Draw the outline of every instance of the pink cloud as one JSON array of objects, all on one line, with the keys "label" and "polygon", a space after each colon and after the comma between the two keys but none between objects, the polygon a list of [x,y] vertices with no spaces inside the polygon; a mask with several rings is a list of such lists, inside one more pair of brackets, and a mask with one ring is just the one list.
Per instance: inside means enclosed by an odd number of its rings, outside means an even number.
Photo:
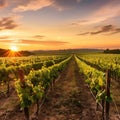
[{"label": "pink cloud", "polygon": [[113,17],[120,15],[120,0],[113,0],[107,4],[103,6],[94,13],[94,16],[99,17],[105,17],[105,16],[110,18]]},{"label": "pink cloud", "polygon": [[3,8],[5,8],[8,4],[9,3],[5,0],[0,0],[0,9]]},{"label": "pink cloud", "polygon": [[52,4],[52,0],[28,0],[28,2],[26,3],[22,1],[22,3],[17,6],[17,7],[12,10],[15,12],[22,12],[26,11],[31,10],[35,11],[40,9],[51,5]]},{"label": "pink cloud", "polygon": [[99,7],[88,16],[84,19],[80,20],[77,20],[71,23],[73,24],[70,25],[78,26],[82,26],[80,25],[85,26],[90,25],[97,24],[105,22],[107,23],[107,21],[108,21],[115,18],[116,17],[120,16],[120,0],[111,0],[109,1],[105,4]]},{"label": "pink cloud", "polygon": [[17,5],[13,10],[15,12],[22,12],[30,10],[36,11],[45,7],[49,7],[48,6],[55,8],[60,11],[66,9],[71,8],[76,6],[73,5],[76,5],[82,1],[80,0],[26,0],[28,1],[24,0],[21,0],[21,2],[16,0],[14,1],[18,4]]}]

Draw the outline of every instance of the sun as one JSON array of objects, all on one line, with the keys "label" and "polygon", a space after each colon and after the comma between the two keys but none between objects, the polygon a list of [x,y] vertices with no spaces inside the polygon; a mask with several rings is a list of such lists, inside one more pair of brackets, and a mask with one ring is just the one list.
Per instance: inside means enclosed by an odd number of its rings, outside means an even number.
[{"label": "sun", "polygon": [[16,52],[18,51],[18,48],[15,46],[11,46],[10,49],[11,51]]},{"label": "sun", "polygon": [[15,45],[10,45],[9,50],[8,49],[5,53],[5,56],[10,57],[15,57],[22,56],[22,55],[19,50],[17,46]]}]

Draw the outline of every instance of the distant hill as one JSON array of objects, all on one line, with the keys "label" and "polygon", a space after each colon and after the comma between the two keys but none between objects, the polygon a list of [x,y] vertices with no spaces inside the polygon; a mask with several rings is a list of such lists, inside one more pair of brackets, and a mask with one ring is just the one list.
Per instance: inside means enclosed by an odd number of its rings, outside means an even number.
[{"label": "distant hill", "polygon": [[120,54],[120,49],[115,49],[111,50],[108,49],[104,50],[104,53],[113,54]]},{"label": "distant hill", "polygon": [[0,57],[13,57],[17,56],[15,57],[20,56],[26,56],[35,55],[31,52],[27,51],[20,51],[14,52],[8,49],[1,49],[0,47]]},{"label": "distant hill", "polygon": [[62,50],[39,50],[31,51],[35,54],[40,55],[44,54],[42,55],[47,55],[56,54],[54,55],[59,54],[65,54],[78,53],[83,53],[96,52],[103,52],[103,50],[95,49],[66,49]]},{"label": "distant hill", "polygon": [[57,50],[41,50],[27,51],[22,51],[14,52],[8,49],[0,49],[0,57],[7,57],[8,55],[8,57],[23,56],[38,55],[57,55],[62,54],[60,55],[65,54],[71,54],[78,53],[76,54],[83,53],[90,53],[99,52],[103,52],[103,50],[95,49],[71,49]]}]

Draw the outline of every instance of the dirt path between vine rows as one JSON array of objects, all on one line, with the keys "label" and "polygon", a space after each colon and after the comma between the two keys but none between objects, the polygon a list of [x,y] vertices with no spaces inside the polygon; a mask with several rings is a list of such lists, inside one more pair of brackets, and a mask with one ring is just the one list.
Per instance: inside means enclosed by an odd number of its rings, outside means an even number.
[{"label": "dirt path between vine rows", "polygon": [[47,98],[47,100],[44,104],[39,115],[39,120],[98,120],[98,117],[96,113],[96,105],[95,101],[92,96],[87,86],[84,81],[83,77],[84,76],[79,74],[79,70],[76,63],[74,59],[72,59],[68,65],[68,66],[64,71],[59,79],[55,84],[54,90],[50,92]]}]

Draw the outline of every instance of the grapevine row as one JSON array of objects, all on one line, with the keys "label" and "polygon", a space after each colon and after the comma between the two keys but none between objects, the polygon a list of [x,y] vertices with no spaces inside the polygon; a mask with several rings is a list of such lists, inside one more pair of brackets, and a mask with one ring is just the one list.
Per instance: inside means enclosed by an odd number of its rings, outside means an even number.
[{"label": "grapevine row", "polygon": [[111,74],[112,78],[118,81],[119,81],[120,75],[120,65],[119,61],[116,60],[120,59],[119,55],[118,57],[107,57],[103,55],[102,57],[102,55],[96,56],[92,55],[92,56],[87,55],[89,56],[83,55],[83,56],[79,56],[79,58],[87,64],[98,69],[99,70],[103,71],[104,72],[108,69],[112,70],[111,71]]},{"label": "grapevine row", "polygon": [[29,62],[22,64],[19,65],[17,64],[19,60],[16,63],[14,60],[14,64],[10,65],[10,63],[8,67],[5,66],[7,65],[1,66],[0,67],[0,85],[5,85],[3,84],[7,85],[7,89],[4,91],[1,92],[7,93],[8,97],[9,96],[10,82],[11,81],[16,78],[17,80],[18,78],[18,69],[22,69],[23,70],[25,75],[28,75],[29,74],[31,70],[38,70],[42,68],[43,67],[49,67],[62,61],[66,59],[69,56],[59,56],[58,58],[54,57],[46,57],[46,60],[44,56],[44,59],[41,59],[45,61],[42,62],[38,60],[40,60],[40,56],[39,58],[38,56],[36,60],[35,58],[37,57],[34,58],[32,57],[34,60],[33,59],[30,63],[29,58],[27,59],[26,58],[25,61],[21,58],[20,60],[24,61],[25,63],[26,60],[28,61],[29,61]]},{"label": "grapevine row", "polygon": [[43,68],[39,70],[34,70],[30,71],[30,72],[26,77],[24,74],[21,70],[19,71],[20,79],[16,81],[15,85],[16,89],[17,92],[20,100],[21,106],[24,109],[26,120],[29,120],[29,107],[33,104],[37,104],[37,108],[36,112],[38,115],[39,107],[39,101],[45,97],[47,92],[51,85],[58,76],[60,73],[64,68],[67,64],[71,58],[70,56],[69,58],[68,58],[57,64],[51,66],[47,68]]},{"label": "grapevine row", "polygon": [[[98,104],[99,102],[102,106],[102,115],[104,118],[104,107],[105,103],[104,105],[105,101],[106,101],[106,105],[109,104],[110,101],[111,103],[112,99],[111,95],[106,95],[108,94],[105,88],[106,88],[106,75],[105,73],[94,68],[88,65],[84,62],[79,59],[79,58],[75,56],[76,61],[79,67],[81,74],[82,72],[85,76],[85,81],[89,86],[92,91],[92,92],[94,95],[96,99],[97,105],[98,108]],[[108,111],[109,114],[109,111],[107,107],[106,108]],[[108,89],[110,89],[109,87]]]}]

